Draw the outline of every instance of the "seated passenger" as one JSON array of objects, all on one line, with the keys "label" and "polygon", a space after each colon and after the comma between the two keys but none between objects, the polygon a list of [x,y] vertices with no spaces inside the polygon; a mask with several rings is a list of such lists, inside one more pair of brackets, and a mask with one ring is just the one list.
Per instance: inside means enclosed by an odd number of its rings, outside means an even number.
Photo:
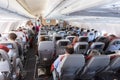
[{"label": "seated passenger", "polygon": [[91,30],[87,30],[87,32],[82,36],[87,36],[90,31]]},{"label": "seated passenger", "polygon": [[118,44],[116,43],[118,42],[114,42],[114,44],[112,46],[111,44],[107,51],[114,52],[117,50],[120,50],[120,45]]},{"label": "seated passenger", "polygon": [[19,66],[21,70],[22,73],[23,69],[23,65],[20,59],[20,58],[19,54],[20,55],[19,51],[21,50],[21,46],[15,41],[17,37],[18,36],[14,33],[10,33],[9,36],[9,41],[13,43],[13,44],[17,43],[16,44],[15,50],[13,50],[11,49],[8,53],[10,60],[14,61],[13,62],[14,70],[16,73],[17,76],[19,74],[18,71],[17,67]]},{"label": "seated passenger", "polygon": [[68,45],[65,49],[66,50],[65,53],[66,54],[60,55],[59,56],[54,62],[51,67],[51,71],[55,70],[54,69],[60,74],[61,73],[60,70],[61,72],[60,64],[61,66],[61,61],[62,61],[64,57],[74,53],[74,49],[72,45]]},{"label": "seated passenger", "polygon": [[77,34],[75,33],[73,33],[72,36],[76,36],[73,40],[72,44],[74,47],[75,43],[77,43],[79,39],[79,38]]},{"label": "seated passenger", "polygon": [[22,50],[21,52],[22,49],[19,43],[17,42],[16,41],[17,35],[14,33],[10,33],[9,36],[8,42],[9,41],[13,43],[16,43],[16,47],[15,52],[18,54],[16,55],[20,57]]},{"label": "seated passenger", "polygon": [[109,43],[110,42],[115,39],[117,39],[117,37],[113,34],[110,35],[106,37],[109,39]]}]

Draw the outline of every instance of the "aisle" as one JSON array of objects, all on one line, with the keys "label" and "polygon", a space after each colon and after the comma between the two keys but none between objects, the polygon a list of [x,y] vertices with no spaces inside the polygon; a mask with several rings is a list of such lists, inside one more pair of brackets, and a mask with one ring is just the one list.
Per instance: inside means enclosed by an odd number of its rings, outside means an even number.
[{"label": "aisle", "polygon": [[36,61],[35,63],[36,60],[35,57],[34,53],[35,55],[35,49],[31,48],[33,49],[29,49],[27,56],[26,64],[25,65],[26,75],[24,80],[34,80],[34,73],[35,65]]}]

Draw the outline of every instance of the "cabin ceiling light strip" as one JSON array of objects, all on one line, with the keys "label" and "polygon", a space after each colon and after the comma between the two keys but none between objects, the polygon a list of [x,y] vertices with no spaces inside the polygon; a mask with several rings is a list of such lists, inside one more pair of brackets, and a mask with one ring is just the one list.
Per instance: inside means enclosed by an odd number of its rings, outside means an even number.
[{"label": "cabin ceiling light strip", "polygon": [[87,9],[88,8],[97,6],[102,5],[108,3],[113,2],[113,0],[81,0],[83,1],[79,0],[78,1],[73,4],[74,5],[69,6],[66,8],[62,10],[61,9],[61,14],[66,14],[74,12],[80,10]]}]

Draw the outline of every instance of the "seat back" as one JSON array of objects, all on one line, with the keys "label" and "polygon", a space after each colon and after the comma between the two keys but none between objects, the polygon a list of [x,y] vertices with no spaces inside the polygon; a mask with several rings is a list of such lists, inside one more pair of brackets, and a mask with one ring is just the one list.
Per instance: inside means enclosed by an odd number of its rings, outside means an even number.
[{"label": "seat back", "polygon": [[40,42],[38,46],[38,51],[40,63],[40,65],[46,66],[50,66],[52,62],[52,60],[54,56],[53,57],[55,49],[54,44],[54,42],[52,41],[42,41],[44,42]]},{"label": "seat back", "polygon": [[110,61],[110,56],[105,55],[101,55],[99,56],[95,56],[90,59],[86,64],[86,66],[85,66],[83,71],[80,75],[80,78],[83,79],[92,79],[95,75],[96,73],[100,72],[108,66]]},{"label": "seat back", "polygon": [[5,76],[0,72],[0,80],[5,80]]},{"label": "seat back", "polygon": [[6,60],[4,61],[0,61],[0,72],[10,72],[10,65],[8,61]]},{"label": "seat back", "polygon": [[7,46],[8,48],[16,54],[16,57],[20,57],[19,53],[20,55],[18,48],[18,46],[16,42],[7,41],[5,42],[0,42],[0,44]]},{"label": "seat back", "polygon": [[54,35],[53,38],[53,40],[56,44],[57,41],[62,39],[62,36],[58,35]]},{"label": "seat back", "polygon": [[88,42],[77,42],[74,47],[74,50],[76,54],[85,54],[87,52],[88,48]]},{"label": "seat back", "polygon": [[92,43],[92,45],[90,47],[90,49],[95,49],[101,52],[102,52],[105,44],[102,42],[96,42]]},{"label": "seat back", "polygon": [[38,44],[40,41],[40,37],[44,37],[45,39],[45,41],[51,41],[51,39],[49,35],[40,35],[38,38]]},{"label": "seat back", "polygon": [[120,68],[120,56],[117,56],[113,59],[112,59],[109,65],[105,70],[106,71],[110,71],[115,72],[119,70]]},{"label": "seat back", "polygon": [[86,36],[80,36],[78,41],[81,42],[88,42],[88,37]]},{"label": "seat back", "polygon": [[47,35],[47,31],[44,30],[40,30],[38,35]]},{"label": "seat back", "polygon": [[62,60],[61,65],[61,71],[60,80],[74,80],[74,79],[76,75],[76,73],[79,69],[80,72],[83,67],[85,63],[85,60],[83,55],[79,54],[71,54],[73,55],[69,55]]},{"label": "seat back", "polygon": [[120,39],[114,39],[114,40],[110,42],[107,49],[105,50],[107,51],[111,51],[120,50]]},{"label": "seat back", "polygon": [[66,33],[65,31],[60,31],[57,33],[63,37],[67,34]]},{"label": "seat back", "polygon": [[56,54],[57,56],[65,53],[65,50],[64,50],[66,46],[70,44],[70,41],[66,39],[61,39],[63,40],[58,40],[56,44]]},{"label": "seat back", "polygon": [[10,62],[9,57],[7,53],[7,52],[2,49],[0,49],[0,54],[4,60],[8,60],[6,61]]},{"label": "seat back", "polygon": [[57,31],[50,31],[49,30],[48,35],[53,36],[53,34],[57,33],[55,32]]},{"label": "seat back", "polygon": [[96,42],[101,42],[105,43],[105,46],[103,50],[107,50],[106,49],[109,43],[109,39],[105,37],[98,37],[96,40]]},{"label": "seat back", "polygon": [[71,41],[72,44],[74,38],[76,37],[74,36],[68,36],[65,38]]}]

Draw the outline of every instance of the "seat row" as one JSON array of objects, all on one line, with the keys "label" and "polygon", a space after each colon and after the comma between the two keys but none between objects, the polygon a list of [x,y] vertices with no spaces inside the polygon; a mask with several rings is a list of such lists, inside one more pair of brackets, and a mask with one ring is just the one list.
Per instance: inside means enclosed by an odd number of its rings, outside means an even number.
[{"label": "seat row", "polygon": [[[54,80],[90,80],[95,78],[95,76],[99,75],[99,74],[107,72],[110,73],[108,72],[114,73],[118,70],[120,69],[120,57],[116,57],[112,60],[110,60],[110,56],[105,55],[95,56],[91,58],[91,59],[86,62],[85,63],[85,59],[83,55],[81,54],[74,54],[67,56],[63,59],[65,60],[62,60],[61,65],[61,73],[59,73],[54,69],[53,73],[52,71],[54,78]],[[106,80],[105,78],[104,80]]]}]

